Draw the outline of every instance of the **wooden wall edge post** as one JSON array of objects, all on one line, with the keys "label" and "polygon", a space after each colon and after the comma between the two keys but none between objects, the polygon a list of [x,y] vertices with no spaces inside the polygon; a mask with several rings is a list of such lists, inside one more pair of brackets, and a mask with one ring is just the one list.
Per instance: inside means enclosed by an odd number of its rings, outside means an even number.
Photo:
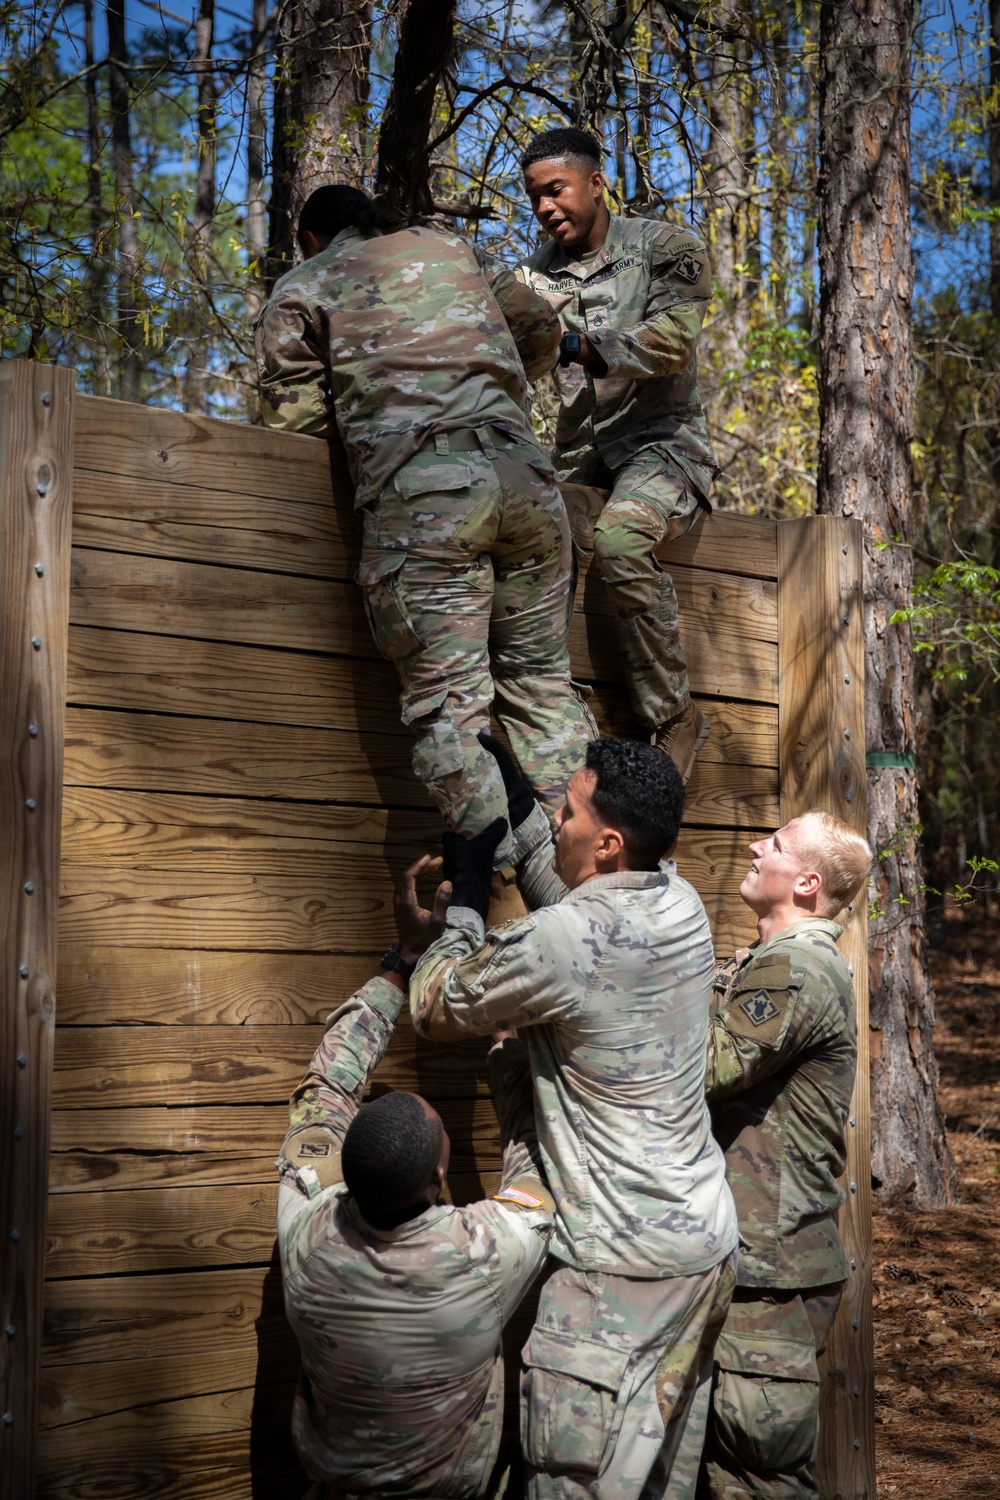
[{"label": "wooden wall edge post", "polygon": [[[824,807],[867,837],[864,703],[863,542],[860,521],[824,516],[778,524],[779,706],[780,807],[782,824],[811,807]],[[822,1362],[821,1433],[817,1478],[823,1500],[875,1500],[874,1356],[871,1293],[872,1268],[867,903],[864,891],[857,899],[840,945],[853,975],[857,1005],[858,1071],[847,1132],[848,1154],[840,1228],[851,1271],[826,1356]]]},{"label": "wooden wall edge post", "polygon": [[11,361],[0,363],[0,1039],[0,1414],[0,1495],[27,1500],[34,1494],[40,1368],[53,1039],[71,538],[74,375],[69,370]]}]

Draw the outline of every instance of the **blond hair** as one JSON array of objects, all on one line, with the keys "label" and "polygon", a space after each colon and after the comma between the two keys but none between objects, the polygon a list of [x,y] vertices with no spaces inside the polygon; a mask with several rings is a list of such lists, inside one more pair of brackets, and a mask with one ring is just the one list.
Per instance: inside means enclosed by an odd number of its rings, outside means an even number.
[{"label": "blond hair", "polygon": [[816,831],[803,832],[797,842],[800,858],[822,876],[821,900],[831,916],[848,905],[863,885],[871,869],[873,854],[868,842],[843,820],[820,808],[813,808],[799,816],[815,820]]}]

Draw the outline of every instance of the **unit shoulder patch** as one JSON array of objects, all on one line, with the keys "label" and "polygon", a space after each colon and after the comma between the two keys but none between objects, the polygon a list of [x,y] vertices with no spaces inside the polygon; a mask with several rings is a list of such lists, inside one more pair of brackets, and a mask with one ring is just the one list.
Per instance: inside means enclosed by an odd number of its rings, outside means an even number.
[{"label": "unit shoulder patch", "polygon": [[687,283],[693,285],[699,281],[705,269],[705,263],[704,258],[689,251],[684,251],[674,263],[672,269],[673,275]]},{"label": "unit shoulder patch", "polygon": [[740,1003],[740,1008],[755,1026],[760,1026],[779,1014],[779,1009],[766,990],[761,989],[743,999]]}]

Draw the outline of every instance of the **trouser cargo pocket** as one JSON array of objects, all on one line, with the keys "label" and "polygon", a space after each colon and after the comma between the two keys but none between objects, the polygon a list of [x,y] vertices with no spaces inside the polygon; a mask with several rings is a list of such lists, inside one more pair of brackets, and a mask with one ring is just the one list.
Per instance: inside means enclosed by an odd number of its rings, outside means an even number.
[{"label": "trouser cargo pocket", "polygon": [[383,656],[390,661],[401,660],[425,644],[412,617],[401,576],[405,554],[387,554],[362,562],[358,570],[357,581],[362,587],[365,608],[373,638]]},{"label": "trouser cargo pocket", "polygon": [[528,1464],[546,1473],[570,1472],[583,1476],[597,1476],[620,1418],[620,1392],[630,1358],[628,1351],[615,1350],[591,1340],[578,1339],[543,1329],[534,1329],[522,1354],[525,1368],[522,1380],[522,1444]]}]

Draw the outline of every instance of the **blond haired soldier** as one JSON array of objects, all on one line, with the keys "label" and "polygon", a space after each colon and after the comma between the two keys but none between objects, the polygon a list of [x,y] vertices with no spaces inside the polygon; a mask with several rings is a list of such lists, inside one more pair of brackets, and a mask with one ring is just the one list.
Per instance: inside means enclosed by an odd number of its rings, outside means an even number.
[{"label": "blond haired soldier", "polygon": [[716,1136],[726,1153],[727,1177],[737,1205],[741,1242],[737,1289],[715,1355],[713,1399],[699,1492],[707,1500],[799,1500],[817,1493],[813,1472],[819,1433],[818,1356],[823,1352],[847,1272],[836,1216],[843,1196],[837,1182],[846,1161],[845,1130],[856,1070],[856,1007],[850,975],[837,943],[843,929],[835,919],[860,891],[871,866],[872,850],[853,828],[817,809],[794,819],[771,836],[750,845],[752,862],[739,893],[756,914],[760,941],[721,968],[716,980],[714,1019],[710,1030],[707,1086]]}]

